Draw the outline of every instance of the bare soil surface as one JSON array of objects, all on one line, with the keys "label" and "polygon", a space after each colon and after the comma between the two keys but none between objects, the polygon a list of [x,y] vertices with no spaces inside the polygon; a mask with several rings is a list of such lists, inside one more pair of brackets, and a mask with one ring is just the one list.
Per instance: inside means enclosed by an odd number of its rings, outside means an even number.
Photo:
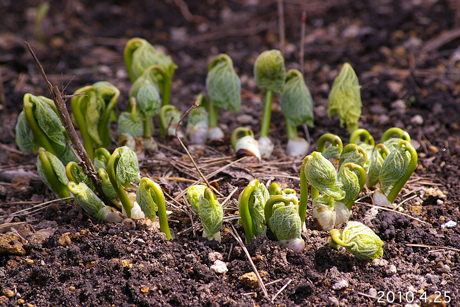
[{"label": "bare soil surface", "polygon": [[[280,247],[269,231],[246,247],[266,286],[268,298],[257,283],[242,277],[253,270],[246,254],[231,233],[232,225],[244,240],[244,229],[232,218],[238,209],[238,195],[251,179],[257,178],[262,182],[276,181],[299,192],[300,158],[287,157],[284,153],[287,141],[284,118],[278,105],[274,104],[270,134],[276,145],[274,156],[261,164],[235,158],[227,137],[222,143],[189,147],[201,170],[221,193],[227,219],[222,228],[222,244],[202,239],[199,218],[192,215],[182,193],[199,176],[185,152],[176,141],[156,137],[161,149],[140,162],[142,174],[156,178],[167,195],[170,225],[177,237],[170,242],[147,221],[128,221],[118,224],[102,223],[91,218],[73,201],[53,201],[55,197],[41,182],[36,173],[36,156],[19,152],[15,144],[14,128],[24,93],[49,96],[44,82],[23,42],[28,40],[40,60],[51,82],[62,87],[68,95],[82,86],[106,79],[122,91],[118,109],[125,110],[130,83],[123,61],[123,48],[129,38],[138,36],[164,48],[178,66],[173,79],[172,103],[182,111],[187,110],[198,93],[204,92],[208,61],[220,52],[229,54],[242,81],[243,105],[240,114],[221,110],[219,123],[228,137],[236,126],[249,125],[258,136],[263,106],[263,96],[257,88],[252,72],[255,59],[263,50],[279,48],[277,1],[238,0],[162,1],[50,1],[49,13],[40,21],[36,17],[40,1],[26,0],[0,1],[0,66],[1,70],[0,93],[5,95],[0,124],[0,305],[15,306],[261,306],[460,306],[460,226],[444,227],[446,222],[459,222],[460,172],[460,73],[459,52],[460,32],[455,26],[456,1],[348,1],[344,0],[312,1],[284,0],[286,38],[285,55],[287,68],[299,68],[299,52],[301,12],[307,12],[305,51],[305,79],[315,102],[315,127],[307,129],[314,151],[317,138],[325,132],[337,133],[346,141],[349,136],[336,117],[327,117],[327,97],[333,81],[343,63],[351,63],[360,79],[363,107],[360,126],[370,131],[378,141],[386,129],[395,126],[408,130],[419,155],[418,168],[395,202],[401,206],[394,212],[372,208],[371,198],[363,190],[350,218],[370,226],[385,241],[383,257],[370,262],[360,261],[345,251],[332,250],[328,245],[329,233],[315,230],[311,216],[307,214],[306,249],[299,253]],[[226,264],[228,272],[219,274],[211,268],[217,258]]]}]

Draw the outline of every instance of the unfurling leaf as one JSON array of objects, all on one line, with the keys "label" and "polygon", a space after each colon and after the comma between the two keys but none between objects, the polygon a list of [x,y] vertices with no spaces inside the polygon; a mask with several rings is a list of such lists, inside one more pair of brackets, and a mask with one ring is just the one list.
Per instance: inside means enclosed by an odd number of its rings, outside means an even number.
[{"label": "unfurling leaf", "polygon": [[206,188],[204,195],[200,196],[200,199],[198,207],[199,213],[204,230],[203,236],[208,238],[209,240],[214,239],[220,242],[220,231],[223,221],[223,209],[217,200],[211,189]]},{"label": "unfurling leaf", "polygon": [[140,111],[143,115],[147,117],[156,115],[159,111],[161,106],[161,100],[157,89],[153,85],[149,84],[144,84],[139,90],[137,94],[137,103]]},{"label": "unfurling leaf", "polygon": [[345,122],[348,130],[351,134],[358,126],[358,121],[361,115],[361,111],[362,103],[361,99],[359,81],[357,76],[350,64],[345,63],[342,68],[339,74],[334,81],[329,97],[329,103],[328,114],[329,116],[337,114],[339,116],[341,127]]},{"label": "unfurling leaf", "polygon": [[207,187],[203,185],[196,185],[194,186],[190,186],[187,191],[187,196],[190,203],[193,211],[198,214],[199,210],[198,211],[199,205],[200,197],[203,196],[205,191]]},{"label": "unfurling leaf", "polygon": [[371,260],[383,255],[383,249],[382,249],[384,242],[368,227],[361,223],[352,221],[348,223],[346,227],[342,230],[333,229],[330,233],[331,235],[331,246],[335,248],[342,246],[361,260]]},{"label": "unfurling leaf", "polygon": [[54,155],[43,148],[40,148],[38,153],[37,162],[37,170],[39,175],[42,180],[53,192],[61,197],[65,197],[68,195],[61,195],[63,191],[63,187],[66,187],[69,180],[66,175],[66,171],[65,167],[61,161]]},{"label": "unfurling leaf", "polygon": [[105,205],[91,189],[83,182],[82,182],[77,185],[74,181],[69,181],[68,186],[69,190],[73,193],[76,201],[88,214],[100,220],[110,222],[120,222],[124,219],[120,212],[111,207]]},{"label": "unfurling leaf", "polygon": [[300,71],[291,68],[286,75],[286,83],[280,98],[280,103],[281,109],[286,118],[292,126],[296,126],[304,124],[308,124],[309,126],[313,126],[313,102],[311,94],[306,85],[303,77]]},{"label": "unfurling leaf", "polygon": [[21,151],[25,153],[30,152],[34,149],[36,142],[32,131],[30,127],[27,122],[27,120],[24,114],[24,111],[21,111],[18,117],[17,123],[15,129],[16,143]]},{"label": "unfurling leaf", "polygon": [[336,170],[331,162],[322,156],[322,154],[318,152],[313,152],[310,159],[304,164],[304,173],[307,179],[315,189],[337,200],[341,200],[345,197],[345,193],[342,189],[342,183],[337,180],[337,175]]},{"label": "unfurling leaf", "polygon": [[119,153],[120,157],[116,166],[116,172],[117,182],[122,185],[125,186],[129,185],[129,183],[136,183],[140,181],[140,176],[138,160],[137,155],[129,148],[125,146],[119,148]]},{"label": "unfurling leaf", "polygon": [[278,50],[268,50],[270,51],[265,51],[258,56],[254,65],[254,74],[256,82],[259,88],[262,89],[279,93],[282,91],[285,83],[286,73],[284,59],[280,51]]},{"label": "unfurling leaf", "polygon": [[[388,189],[392,186],[403,177],[407,170],[411,161],[411,156],[409,151],[405,147],[401,146],[391,151],[382,164],[382,168],[380,172],[380,177],[381,189],[383,193],[386,193]],[[401,142],[401,140],[398,141]]]},{"label": "unfurling leaf", "polygon": [[240,80],[233,67],[233,63],[230,57],[225,54],[220,54],[213,59],[210,65],[206,81],[206,86],[209,97],[215,107],[233,110],[235,113],[239,112],[241,104],[241,85]]},{"label": "unfurling leaf", "polygon": [[134,114],[126,112],[124,112],[119,115],[118,122],[118,134],[121,135],[125,135],[130,136],[134,139],[140,136],[142,136],[144,131],[143,124],[142,120],[139,114]]}]

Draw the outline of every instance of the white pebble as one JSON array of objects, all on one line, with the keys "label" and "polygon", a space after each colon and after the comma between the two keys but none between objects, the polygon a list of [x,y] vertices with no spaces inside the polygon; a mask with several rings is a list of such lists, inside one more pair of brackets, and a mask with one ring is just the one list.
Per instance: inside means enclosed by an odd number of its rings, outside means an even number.
[{"label": "white pebble", "polygon": [[446,223],[441,225],[441,228],[453,228],[457,226],[457,223],[453,221],[450,221]]},{"label": "white pebble", "polygon": [[214,263],[215,263],[216,260],[222,260],[223,258],[222,254],[218,252],[211,252],[208,254],[208,258],[209,262]]},{"label": "white pebble", "polygon": [[220,274],[224,274],[228,272],[227,266],[226,265],[223,261],[219,260],[216,260],[214,264],[211,267],[211,269],[215,271],[216,273]]},{"label": "white pebble", "polygon": [[410,119],[410,123],[414,125],[422,125],[424,121],[422,116],[420,115],[416,115]]},{"label": "white pebble", "polygon": [[333,290],[339,290],[345,288],[349,286],[349,282],[345,279],[344,279],[340,280],[340,281],[336,283],[332,286]]},{"label": "white pebble", "polygon": [[397,269],[395,265],[389,265],[386,270],[386,274],[389,276],[391,276],[397,273]]}]

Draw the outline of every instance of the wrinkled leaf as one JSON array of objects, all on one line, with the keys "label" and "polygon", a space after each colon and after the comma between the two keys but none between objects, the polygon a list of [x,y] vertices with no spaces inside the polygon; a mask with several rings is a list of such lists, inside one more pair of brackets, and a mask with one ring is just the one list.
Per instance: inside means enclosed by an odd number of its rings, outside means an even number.
[{"label": "wrinkled leaf", "polygon": [[20,150],[25,153],[29,152],[33,150],[34,150],[35,145],[34,145],[36,141],[35,140],[33,133],[30,127],[27,122],[27,120],[24,114],[24,111],[21,111],[18,117],[17,123],[15,128],[16,142],[17,145]]},{"label": "wrinkled leaf", "polygon": [[118,122],[118,134],[120,135],[122,134],[131,136],[132,138],[136,138],[143,135],[144,130],[143,128],[143,124],[142,120],[138,114],[137,113],[136,120],[133,120],[132,115],[133,114],[126,112],[124,112],[119,115]]},{"label": "wrinkled leaf", "polygon": [[285,83],[286,72],[285,68],[284,59],[280,51],[278,50],[270,50],[264,52],[260,54],[256,60],[254,67],[254,73],[255,79],[259,88],[279,93],[282,91]]},{"label": "wrinkled leaf", "polygon": [[338,179],[342,184],[342,189],[345,193],[345,197],[340,201],[345,204],[351,201],[354,201],[357,197],[361,189],[359,182],[359,178],[357,174],[353,171],[347,167],[342,167],[338,175]]},{"label": "wrinkled leaf", "polygon": [[400,147],[390,152],[390,153],[383,162],[381,171],[380,172],[380,177],[381,189],[385,194],[391,186],[392,186],[403,177],[409,166],[411,159],[410,154],[404,147]]},{"label": "wrinkled leaf", "polygon": [[161,101],[160,96],[157,89],[153,85],[149,84],[144,84],[139,90],[137,96],[137,103],[140,111],[144,116],[148,117],[156,115],[159,111],[161,106]]},{"label": "wrinkled leaf", "polygon": [[269,220],[270,228],[273,232],[275,236],[278,241],[284,240],[288,240],[296,238],[301,238],[301,233],[302,225],[300,217],[298,211],[298,206],[294,205],[290,205],[286,206],[284,203],[278,203],[273,206],[273,211],[272,215]]},{"label": "wrinkled leaf", "polygon": [[331,245],[335,248],[342,246],[361,260],[371,260],[383,255],[383,248],[384,242],[368,227],[361,223],[352,221],[348,223],[346,227],[342,230],[335,229],[330,231],[331,237]]},{"label": "wrinkled leaf", "polygon": [[[220,231],[223,221],[223,209],[215,197],[205,197],[205,195],[201,195],[198,207],[199,213],[203,227],[207,237],[210,238]],[[208,191],[212,192],[208,188]]]},{"label": "wrinkled leaf", "polygon": [[192,208],[192,209],[195,213],[199,213],[198,212],[200,197],[203,196],[205,191],[207,187],[203,185],[197,185],[193,186],[190,186],[187,191],[187,196]]},{"label": "wrinkled leaf", "polygon": [[282,111],[286,118],[292,126],[296,126],[304,124],[308,124],[309,126],[313,126],[313,102],[312,97],[304,81],[302,74],[297,70],[290,70],[287,74],[287,80],[280,98],[280,104]]},{"label": "wrinkled leaf", "polygon": [[339,116],[341,127],[345,122],[350,133],[353,129],[353,127],[357,128],[358,121],[361,115],[361,109],[362,105],[360,91],[359,81],[357,76],[350,64],[345,63],[342,68],[339,74],[334,81],[329,97],[329,101],[328,116],[335,115],[335,114]]},{"label": "wrinkled leaf", "polygon": [[[52,168],[58,179],[61,184],[66,185],[69,181],[67,177],[65,167],[61,161],[54,155],[47,151],[45,153]],[[55,191],[54,190],[49,180],[48,181],[48,176],[43,164],[42,159],[41,161],[40,156],[38,156],[37,163],[37,170],[40,177],[47,187],[48,186],[51,190]]]},{"label": "wrinkled leaf", "polygon": [[[142,210],[149,219],[153,221],[156,219],[156,212],[158,211],[157,198],[153,188],[149,186],[147,180],[142,180],[136,193],[136,198],[138,203]],[[156,183],[150,180],[151,184],[156,185],[157,189],[161,190],[160,186]]]},{"label": "wrinkled leaf", "polygon": [[116,175],[118,183],[125,186],[132,182],[132,183],[136,183],[140,181],[140,174],[138,160],[137,156],[134,151],[132,151],[129,147],[124,146],[119,148],[120,157],[116,166]]},{"label": "wrinkled leaf", "polygon": [[312,158],[307,161],[304,166],[305,167],[304,172],[309,183],[320,192],[329,196],[336,200],[340,200],[345,197],[345,193],[342,189],[342,183],[337,180],[337,175],[336,170],[331,162],[322,156],[322,154],[318,152],[312,152]]},{"label": "wrinkled leaf", "polygon": [[145,40],[141,39],[142,42],[138,48],[133,52],[132,59],[133,59],[131,68],[134,75],[135,75],[136,79],[143,74],[144,70],[153,65],[161,66],[171,77],[173,75],[174,71],[177,67],[173,62],[171,57],[156,49],[148,42]]},{"label": "wrinkled leaf", "polygon": [[235,112],[239,112],[241,105],[241,85],[240,80],[233,67],[233,63],[230,57],[226,55],[219,55],[217,62],[208,72],[206,83],[207,91],[210,99],[216,107],[233,110]]}]

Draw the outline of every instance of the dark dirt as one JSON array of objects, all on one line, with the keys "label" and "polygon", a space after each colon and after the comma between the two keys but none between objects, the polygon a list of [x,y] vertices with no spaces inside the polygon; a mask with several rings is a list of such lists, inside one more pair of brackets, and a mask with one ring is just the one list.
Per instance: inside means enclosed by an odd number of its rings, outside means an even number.
[{"label": "dark dirt", "polygon": [[[326,131],[347,139],[348,135],[335,118],[327,118],[327,94],[342,62],[350,62],[358,74],[362,87],[363,113],[360,124],[379,139],[383,131],[393,126],[404,128],[410,133],[419,154],[419,165],[414,175],[398,197],[397,203],[404,201],[397,213],[372,209],[370,198],[364,198],[354,208],[352,220],[364,221],[385,241],[383,258],[369,262],[359,261],[347,252],[328,248],[328,233],[314,230],[312,218],[307,217],[306,250],[297,254],[278,245],[269,233],[246,247],[265,282],[270,298],[265,298],[260,287],[247,287],[240,278],[253,270],[244,252],[230,233],[232,222],[240,235],[244,234],[242,227],[234,221],[223,223],[221,244],[202,239],[198,218],[194,217],[196,231],[189,231],[191,224],[182,200],[167,209],[174,211],[169,222],[177,237],[169,242],[146,222],[111,224],[98,222],[88,216],[73,202],[59,201],[45,206],[41,203],[56,198],[36,180],[16,175],[20,171],[35,171],[35,156],[18,153],[14,141],[14,128],[24,94],[47,95],[47,88],[22,41],[30,42],[51,82],[66,88],[67,95],[80,87],[101,80],[112,82],[123,92],[118,107],[124,110],[130,85],[122,56],[125,43],[130,37],[141,36],[156,45],[163,45],[179,67],[173,79],[172,103],[185,111],[198,93],[205,90],[207,65],[211,57],[221,52],[229,53],[242,80],[243,106],[240,114],[220,112],[221,125],[226,135],[242,123],[250,126],[258,134],[263,104],[252,75],[253,62],[260,52],[278,46],[277,1],[238,0],[232,1],[50,1],[50,11],[42,21],[43,37],[38,39],[34,17],[42,0],[0,1],[0,64],[3,89],[6,99],[0,124],[0,252],[0,305],[17,306],[405,306],[460,306],[460,227],[442,228],[447,221],[459,222],[460,172],[460,67],[457,35],[436,45],[433,40],[455,30],[456,1],[348,1],[344,0],[310,1],[285,0],[286,51],[285,56],[287,68],[299,68],[300,15],[304,9],[308,15],[305,48],[305,79],[315,101],[315,127],[308,129],[313,144]],[[262,166],[239,161],[211,178],[224,196],[239,188],[227,204],[225,216],[235,214],[238,194],[251,179],[276,180],[299,191],[298,171],[302,160],[285,157],[286,133],[283,116],[275,104],[270,134],[277,146],[274,156]],[[198,178],[181,147],[158,138],[165,157],[151,157],[141,162],[144,174],[160,177]],[[227,139],[221,144],[192,149],[206,174],[235,160]],[[160,179],[164,191],[175,197],[188,186],[189,182]],[[220,275],[210,268],[219,257],[227,264],[228,272]],[[423,298],[438,293],[445,302],[431,305]],[[37,211],[22,215],[17,212],[38,204]],[[211,166],[205,162],[222,156],[222,163]],[[242,122],[241,114],[251,115],[249,122]],[[408,304],[412,294],[417,305]]]}]

